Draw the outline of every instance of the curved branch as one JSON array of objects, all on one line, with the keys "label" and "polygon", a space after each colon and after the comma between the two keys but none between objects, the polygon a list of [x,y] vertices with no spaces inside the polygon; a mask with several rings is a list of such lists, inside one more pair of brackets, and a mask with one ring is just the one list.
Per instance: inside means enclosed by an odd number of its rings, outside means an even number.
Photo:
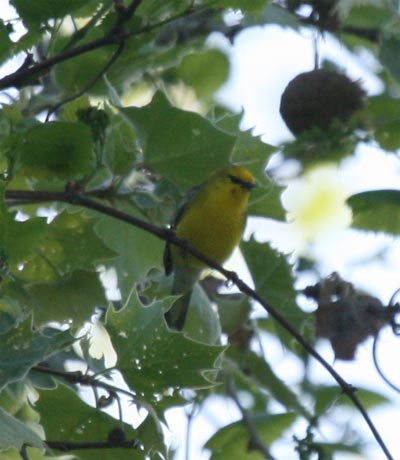
[{"label": "curved branch", "polygon": [[382,438],[356,394],[356,388],[350,384],[327,362],[288,320],[248,285],[234,272],[225,269],[210,258],[191,246],[184,240],[178,238],[172,230],[159,227],[130,215],[117,209],[103,204],[75,192],[25,191],[10,190],[5,192],[5,200],[29,200],[33,202],[43,202],[58,201],[80,206],[94,210],[140,228],[163,240],[175,245],[190,253],[197,258],[226,277],[228,281],[232,282],[240,291],[259,303],[266,312],[288,331],[295,340],[315,359],[320,363],[339,385],[344,393],[352,402],[364,419],[377,442],[386,456],[388,460],[394,460]]}]

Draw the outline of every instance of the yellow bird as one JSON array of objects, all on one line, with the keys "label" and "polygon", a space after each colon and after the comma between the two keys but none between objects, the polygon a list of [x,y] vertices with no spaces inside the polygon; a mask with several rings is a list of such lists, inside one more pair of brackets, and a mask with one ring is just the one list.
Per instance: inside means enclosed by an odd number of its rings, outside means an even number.
[{"label": "yellow bird", "polygon": [[[172,228],[177,236],[219,264],[223,263],[231,254],[235,247],[239,244],[246,222],[249,193],[255,185],[255,180],[251,173],[245,168],[240,166],[230,166],[213,173],[202,183],[191,189],[184,198],[178,209]],[[178,330],[183,329],[193,288],[200,277],[202,272],[208,266],[187,251],[167,242],[164,254],[164,264],[166,276],[173,272],[172,294],[178,294],[182,295],[165,314],[166,321],[170,328]]]}]

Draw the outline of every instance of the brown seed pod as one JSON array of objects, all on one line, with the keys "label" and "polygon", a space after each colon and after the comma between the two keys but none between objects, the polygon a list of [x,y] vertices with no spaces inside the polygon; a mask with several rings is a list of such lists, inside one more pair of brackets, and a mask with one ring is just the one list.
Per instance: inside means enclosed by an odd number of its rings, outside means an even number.
[{"label": "brown seed pod", "polygon": [[306,130],[317,127],[324,131],[328,129],[335,118],[345,122],[352,116],[354,112],[362,108],[364,104],[365,93],[357,81],[352,81],[346,76],[334,71],[323,69],[318,69],[312,71],[299,74],[288,84],[281,97],[280,112],[286,124],[293,134],[297,135]]}]

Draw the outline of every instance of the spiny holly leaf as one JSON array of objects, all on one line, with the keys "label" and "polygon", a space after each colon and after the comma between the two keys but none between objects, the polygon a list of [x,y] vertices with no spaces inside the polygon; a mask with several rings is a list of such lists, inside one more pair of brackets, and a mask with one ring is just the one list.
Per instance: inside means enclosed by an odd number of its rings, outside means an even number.
[{"label": "spiny holly leaf", "polygon": [[167,329],[163,314],[163,309],[166,305],[161,301],[157,301],[148,306],[143,306],[135,295],[123,311],[117,312],[110,310],[107,315],[107,329],[118,357],[117,367],[122,373],[129,386],[138,392],[151,398],[157,393],[161,394],[172,388],[180,389],[187,388],[204,388],[213,384],[211,371],[215,371],[215,362],[225,347],[218,346],[209,346],[186,338],[182,333],[172,332]]},{"label": "spiny holly leaf", "polygon": [[163,94],[159,92],[154,97],[150,104],[142,108],[129,107],[119,109],[131,123],[136,132],[144,154],[144,161],[147,166],[153,168],[185,189],[203,180],[206,174],[220,167],[225,167],[229,162],[230,154],[236,138],[216,128],[204,118],[197,114],[172,107]]},{"label": "spiny holly leaf", "polygon": [[[85,449],[78,449],[73,451],[82,460],[106,460],[110,458],[110,452],[112,452],[112,458],[116,460],[124,460],[128,458],[134,460],[145,460],[147,453],[139,447],[141,443],[136,432],[130,425],[123,423],[97,408],[89,406],[79,398],[75,392],[60,384],[56,390],[40,391],[40,397],[35,407],[41,415],[41,421],[46,434],[46,440],[51,441],[80,442],[85,443],[96,442],[103,443],[115,441],[115,445],[111,448]],[[137,441],[139,446],[128,448],[118,448],[118,439],[125,441]]]},{"label": "spiny holly leaf", "polygon": [[0,451],[16,448],[20,451],[24,445],[28,445],[43,449],[44,445],[39,436],[26,425],[19,420],[7,413],[0,406]]},{"label": "spiny holly leaf", "polygon": [[363,230],[379,231],[394,235],[400,234],[400,191],[396,190],[377,190],[359,193],[352,196],[347,200],[347,204],[351,207],[353,214],[353,221],[352,226]]},{"label": "spiny holly leaf", "polygon": [[60,278],[52,282],[41,282],[33,284],[27,287],[30,296],[30,300],[33,307],[35,324],[43,324],[53,320],[61,323],[72,320],[75,326],[79,326],[83,322],[89,319],[96,307],[104,307],[107,303],[102,286],[97,273],[81,270],[76,270],[71,273]]},{"label": "spiny holly leaf", "polygon": [[[229,458],[231,460],[262,460],[266,456],[256,449],[251,449],[251,441],[249,431],[241,420],[225,426],[221,429],[206,442],[205,448],[210,449],[212,453],[210,460],[224,460]],[[289,428],[296,419],[296,414],[292,413],[286,413],[284,414],[276,414],[272,415],[266,414],[251,417],[258,433],[267,447],[282,435],[283,431]]]},{"label": "spiny holly leaf", "polygon": [[276,308],[289,319],[298,320],[303,317],[295,302],[296,293],[293,287],[293,276],[291,272],[291,267],[284,255],[271,248],[268,243],[257,243],[253,238],[248,241],[240,243],[247,263],[255,281],[257,292],[269,303]]},{"label": "spiny holly leaf", "polygon": [[27,319],[17,327],[10,330],[0,336],[0,390],[7,384],[24,378],[30,368],[66,347],[74,342],[75,338],[71,336],[70,331],[57,332],[50,335],[45,335],[39,332],[33,332],[31,328],[31,320]]},{"label": "spiny holly leaf", "polygon": [[[273,249],[266,243],[257,243],[253,238],[246,242],[242,242],[241,246],[245,258],[254,279],[257,291],[270,305],[278,310],[289,322],[299,329],[306,319],[306,315],[296,306],[296,293],[293,287],[293,277],[291,272],[291,268],[285,256]],[[291,341],[291,336],[279,328],[279,331],[282,339]]]}]

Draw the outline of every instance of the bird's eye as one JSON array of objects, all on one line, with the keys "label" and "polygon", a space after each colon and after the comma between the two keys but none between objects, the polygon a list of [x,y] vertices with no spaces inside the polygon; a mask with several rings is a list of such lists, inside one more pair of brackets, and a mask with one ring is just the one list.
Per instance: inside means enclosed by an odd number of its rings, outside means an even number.
[{"label": "bird's eye", "polygon": [[228,177],[232,183],[239,185],[244,188],[249,190],[255,187],[255,185],[253,182],[249,182],[242,179],[236,176],[229,174],[228,173]]}]

